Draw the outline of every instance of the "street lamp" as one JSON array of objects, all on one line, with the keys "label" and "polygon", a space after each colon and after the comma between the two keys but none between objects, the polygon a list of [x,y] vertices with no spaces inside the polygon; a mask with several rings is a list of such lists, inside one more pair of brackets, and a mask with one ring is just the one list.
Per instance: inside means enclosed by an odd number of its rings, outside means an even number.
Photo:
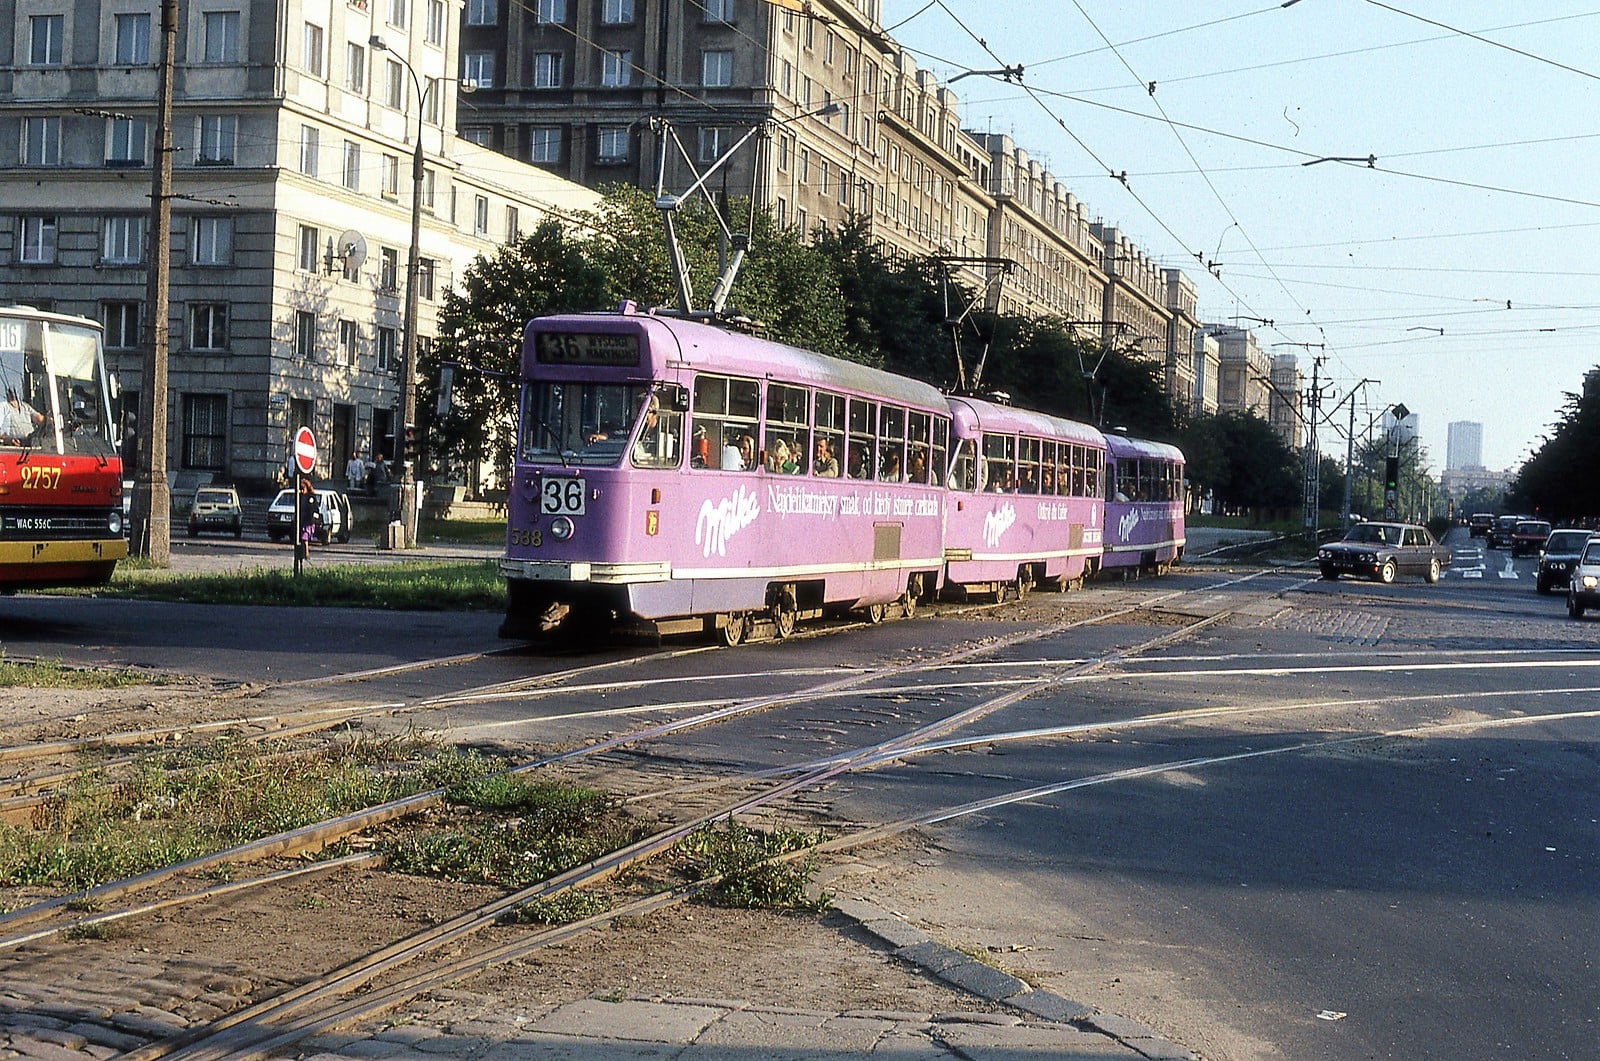
[{"label": "street lamp", "polygon": [[403,529],[402,548],[413,548],[417,542],[417,486],[413,462],[404,448],[413,435],[416,412],[416,336],[419,301],[421,199],[425,173],[422,139],[428,93],[442,82],[442,78],[425,85],[412,66],[403,56],[391,50],[382,37],[372,34],[368,43],[372,50],[386,52],[409,74],[417,102],[417,121],[412,160],[412,188],[409,241],[400,371],[400,422],[394,426],[392,459],[396,459],[399,472],[399,519]]}]

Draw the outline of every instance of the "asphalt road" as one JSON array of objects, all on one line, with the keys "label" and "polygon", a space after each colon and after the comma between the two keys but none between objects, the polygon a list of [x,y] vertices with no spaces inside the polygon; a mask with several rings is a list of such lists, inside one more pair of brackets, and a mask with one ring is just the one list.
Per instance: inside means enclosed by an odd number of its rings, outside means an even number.
[{"label": "asphalt road", "polygon": [[[862,746],[981,703],[1024,676],[1074,673],[1070,681],[983,715],[958,731],[987,739],[853,775],[813,795],[814,812],[842,822],[883,822],[966,801],[1055,786],[1011,803],[925,827],[912,857],[862,856],[834,886],[900,912],[945,942],[969,948],[1068,996],[1137,1019],[1209,1058],[1596,1058],[1600,1049],[1600,720],[1600,619],[1569,621],[1560,598],[1533,593],[1532,564],[1456,543],[1458,561],[1440,584],[1321,582],[1308,572],[1255,577],[1203,569],[1152,582],[1037,598],[1024,610],[925,619],[725,651],[651,657],[625,672],[640,685],[601,684],[459,705],[414,720],[470,740],[575,740],[688,713],[715,699],[803,686],[892,660],[911,665],[955,646],[994,642],[1072,612],[1188,591],[1164,611],[1068,630],[999,651],[976,666],[936,671],[649,741],[636,748],[639,764],[702,764],[718,771],[777,765]],[[496,616],[178,606],[17,596],[0,605],[0,645],[8,654],[138,663],[243,680],[315,676],[460,653],[493,652],[471,664],[373,682],[372,694],[412,696],[600,661],[598,652],[567,660],[546,650],[499,651]],[[1239,614],[1168,644],[1145,644],[1189,618],[1237,609]],[[1066,726],[1073,732],[1022,737],[1019,732]]]}]

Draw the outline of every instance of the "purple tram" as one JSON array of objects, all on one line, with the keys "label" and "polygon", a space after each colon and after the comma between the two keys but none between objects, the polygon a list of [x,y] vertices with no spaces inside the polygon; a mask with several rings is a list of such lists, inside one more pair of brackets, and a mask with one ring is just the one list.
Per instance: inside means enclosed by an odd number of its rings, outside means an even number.
[{"label": "purple tram", "polygon": [[526,325],[522,355],[523,390],[508,509],[507,549],[499,565],[509,593],[504,637],[533,638],[566,622],[594,626],[644,619],[662,633],[717,630],[732,645],[757,628],[786,638],[799,618],[860,607],[875,622],[892,606],[905,616],[941,589],[944,492],[936,470],[948,466],[949,412],[938,389],[889,373],[683,319],[640,312],[626,302],[618,313],[545,317]]},{"label": "purple tram", "polygon": [[947,585],[964,591],[1023,596],[1037,583],[1058,590],[1081,584],[1101,563],[1105,504],[1102,495],[1106,440],[1091,426],[968,397],[950,397],[953,457],[947,502],[945,552]]},{"label": "purple tram", "polygon": [[1184,517],[1185,488],[1183,452],[1172,445],[1107,434],[1105,550],[1101,568],[1108,574],[1119,573],[1124,577],[1135,577],[1144,572],[1160,574],[1181,558],[1185,542]]}]

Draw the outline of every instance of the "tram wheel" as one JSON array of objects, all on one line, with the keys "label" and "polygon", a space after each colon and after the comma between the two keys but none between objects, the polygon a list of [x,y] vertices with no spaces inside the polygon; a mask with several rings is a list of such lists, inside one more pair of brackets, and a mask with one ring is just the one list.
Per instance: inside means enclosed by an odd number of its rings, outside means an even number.
[{"label": "tram wheel", "polygon": [[917,595],[909,589],[897,602],[901,619],[910,619],[915,616],[917,609]]},{"label": "tram wheel", "polygon": [[871,624],[875,625],[883,622],[887,613],[887,609],[886,605],[880,603],[867,606],[865,613],[867,621]]},{"label": "tram wheel", "polygon": [[720,632],[725,645],[732,647],[739,645],[745,640],[748,632],[748,622],[744,613],[730,613]]},{"label": "tram wheel", "polygon": [[1021,568],[1015,586],[1016,599],[1020,601],[1026,599],[1030,594],[1034,586],[1034,580],[1031,568]]},{"label": "tram wheel", "polygon": [[772,620],[775,636],[779,639],[786,639],[794,634],[797,618],[797,609],[792,599],[784,599],[774,604],[772,610]]}]

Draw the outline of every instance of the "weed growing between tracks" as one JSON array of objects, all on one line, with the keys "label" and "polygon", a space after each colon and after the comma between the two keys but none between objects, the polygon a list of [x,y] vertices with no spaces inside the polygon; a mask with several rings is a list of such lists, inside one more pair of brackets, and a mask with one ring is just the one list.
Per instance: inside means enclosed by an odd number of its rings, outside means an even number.
[{"label": "weed growing between tracks", "polygon": [[121,564],[109,585],[91,590],[65,590],[60,592],[125,598],[213,604],[363,607],[404,610],[497,611],[505,608],[504,583],[493,561],[420,561],[385,564],[308,565],[298,578],[286,570],[257,569],[250,572],[211,574],[177,574],[166,568]]},{"label": "weed growing between tracks", "polygon": [[462,780],[501,768],[495,760],[442,750],[432,741],[412,735],[380,740],[358,737],[309,751],[281,745],[254,745],[226,739],[147,757],[126,771],[84,770],[36,809],[31,829],[0,824],[0,887],[34,887],[79,891]]},{"label": "weed growing between tracks", "polygon": [[781,858],[815,847],[822,839],[821,834],[810,834],[787,829],[761,830],[729,820],[719,826],[714,822],[697,829],[678,844],[676,850],[685,860],[692,879],[722,878],[709,894],[713,902],[740,908],[774,908],[821,911],[831,906],[831,894],[812,897],[806,893],[815,869],[815,855],[794,859]]},{"label": "weed growing between tracks", "polygon": [[172,679],[166,676],[124,669],[96,669],[65,666],[58,661],[19,661],[0,659],[0,687],[7,688],[19,687],[61,689],[112,689],[143,685],[161,685],[169,683]]}]

